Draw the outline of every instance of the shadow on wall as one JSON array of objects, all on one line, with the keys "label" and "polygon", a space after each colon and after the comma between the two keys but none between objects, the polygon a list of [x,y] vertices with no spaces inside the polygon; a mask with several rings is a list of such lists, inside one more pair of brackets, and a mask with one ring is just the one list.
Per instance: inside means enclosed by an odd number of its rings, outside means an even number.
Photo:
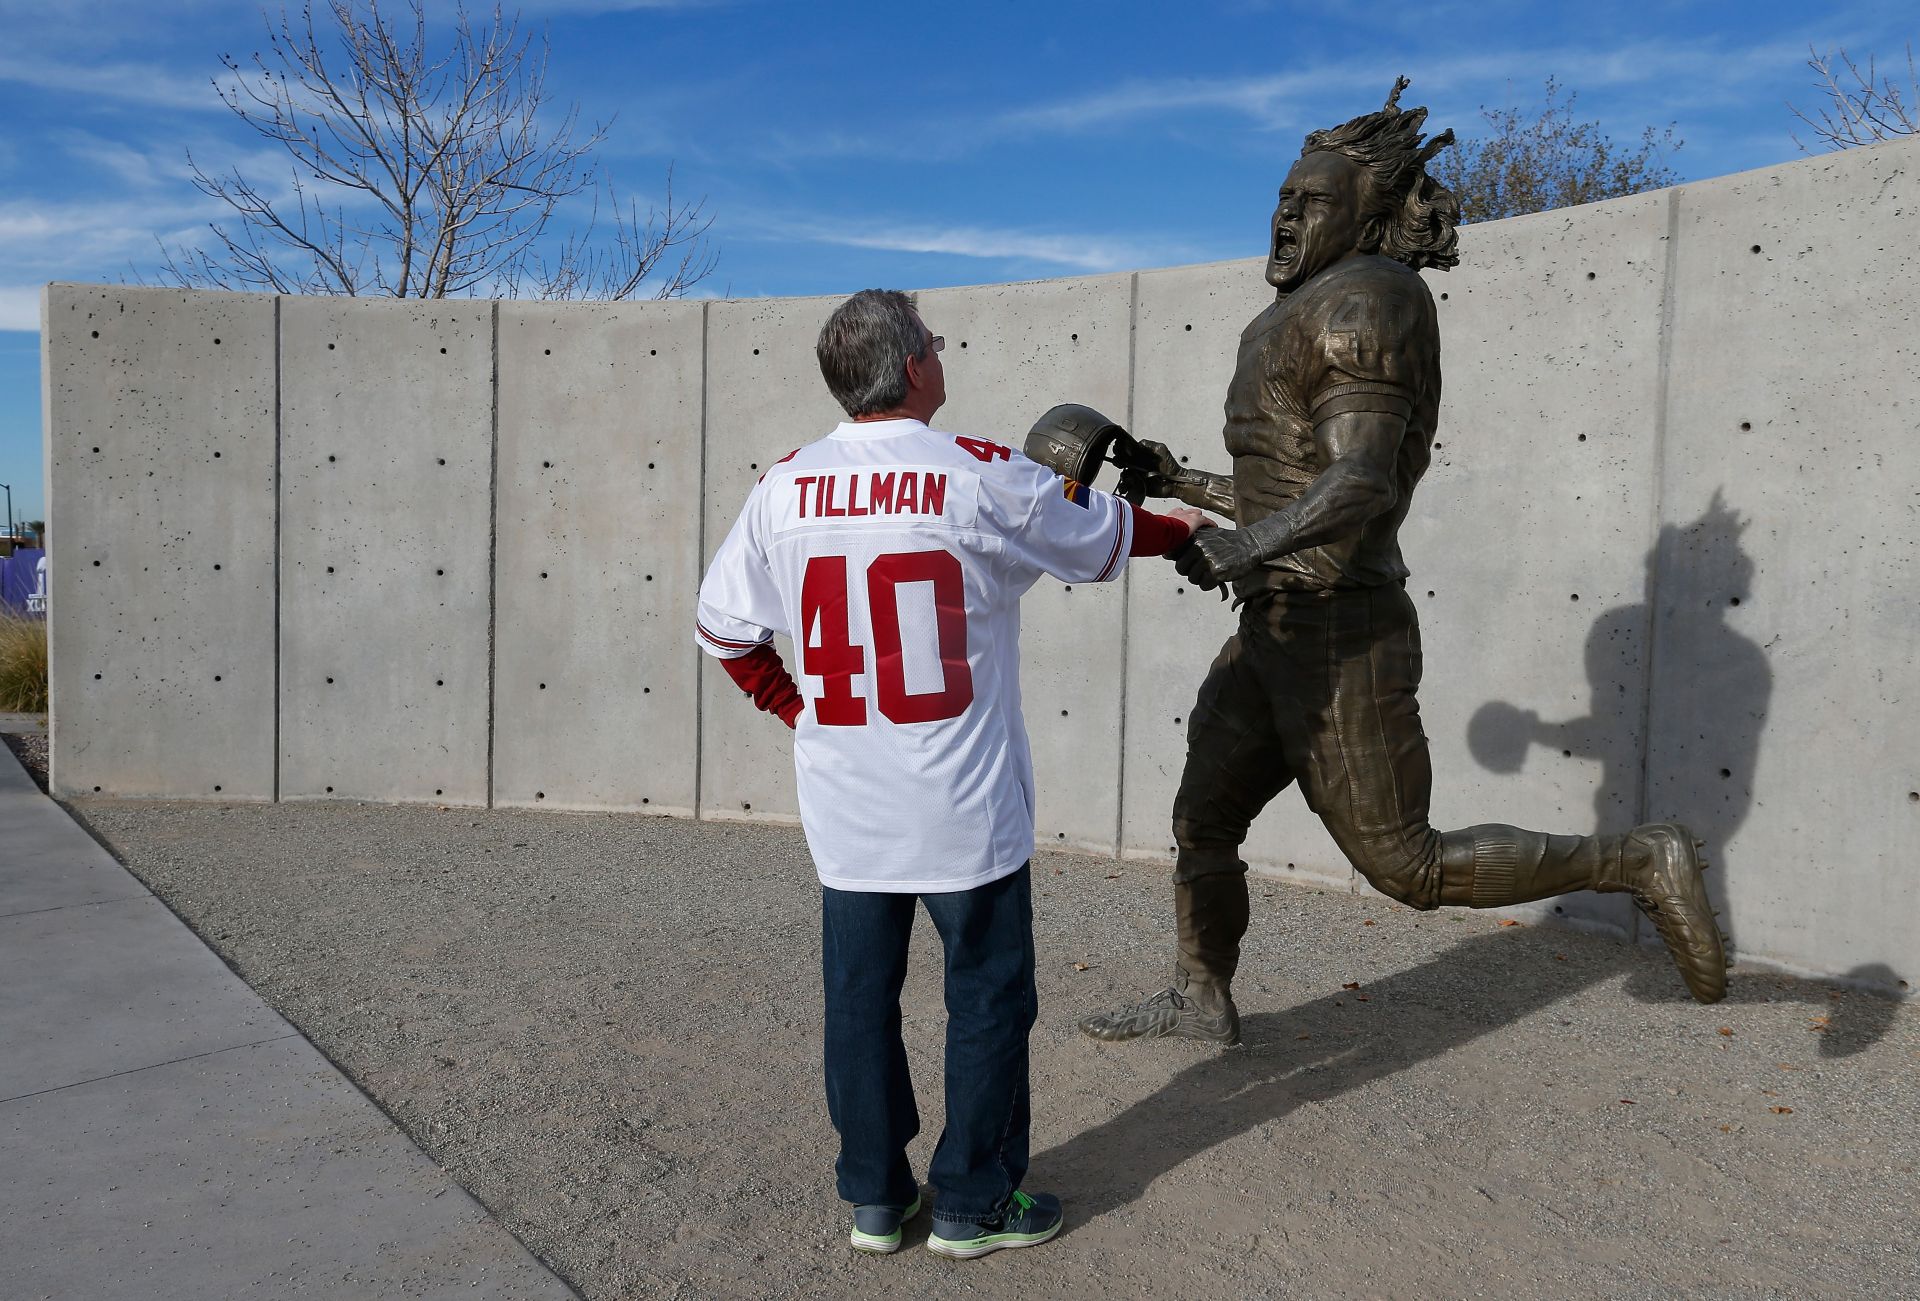
[{"label": "shadow on wall", "polygon": [[[1646,561],[1645,601],[1604,611],[1586,638],[1585,659],[1591,692],[1588,716],[1548,723],[1531,710],[1498,700],[1483,705],[1470,720],[1467,741],[1476,761],[1497,774],[1519,772],[1533,743],[1603,762],[1604,774],[1595,796],[1596,831],[1613,832],[1650,820],[1644,755],[1651,739],[1644,707],[1649,689],[1646,648],[1657,631],[1659,668],[1664,681],[1689,684],[1698,695],[1687,711],[1711,732],[1712,749],[1725,765],[1715,778],[1714,795],[1674,813],[1707,843],[1709,893],[1723,913],[1737,872],[1726,849],[1750,810],[1760,738],[1771,695],[1772,673],[1762,648],[1726,623],[1726,612],[1747,597],[1755,565],[1739,541],[1746,524],[1717,491],[1704,513],[1688,525],[1665,525]],[[1652,602],[1658,598],[1670,603],[1658,620]],[[1704,779],[1684,783],[1690,791],[1709,789]],[[1728,931],[1730,954],[1738,938]]]},{"label": "shadow on wall", "polygon": [[[1331,1099],[1510,1027],[1569,996],[1627,973],[1626,992],[1644,1001],[1691,1001],[1664,957],[1610,945],[1589,946],[1576,964],[1556,960],[1550,940],[1505,931],[1467,939],[1435,958],[1366,985],[1367,1009],[1359,1013],[1350,992],[1336,991],[1284,1011],[1249,1015],[1243,1022],[1244,1048],[1211,1056],[1179,1072],[1167,1085],[1113,1117],[1034,1157],[1035,1182],[1070,1186],[1078,1190],[1069,1211],[1078,1223],[1134,1202],[1156,1179],[1203,1152],[1307,1105]],[[1860,993],[1839,993],[1784,976],[1771,988],[1749,979],[1728,994],[1730,1001],[1757,1003],[1798,996],[1817,1009],[1823,1057],[1850,1057],[1881,1039],[1899,1013],[1897,1001]],[[1863,967],[1850,976],[1874,983],[1880,976]]]}]

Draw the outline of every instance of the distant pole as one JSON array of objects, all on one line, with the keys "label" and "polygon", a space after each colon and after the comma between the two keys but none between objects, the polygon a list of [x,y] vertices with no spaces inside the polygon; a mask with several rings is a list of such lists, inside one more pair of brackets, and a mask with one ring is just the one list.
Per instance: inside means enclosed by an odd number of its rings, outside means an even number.
[{"label": "distant pole", "polygon": [[0,484],[0,488],[4,488],[6,495],[7,525],[7,536],[10,543],[16,540],[13,515],[11,504],[11,486],[6,484]]}]

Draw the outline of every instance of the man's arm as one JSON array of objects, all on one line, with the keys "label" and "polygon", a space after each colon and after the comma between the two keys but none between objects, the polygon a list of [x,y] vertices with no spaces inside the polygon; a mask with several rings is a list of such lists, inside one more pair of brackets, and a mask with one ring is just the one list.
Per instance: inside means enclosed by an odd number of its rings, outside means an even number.
[{"label": "man's arm", "polygon": [[1315,425],[1314,437],[1326,467],[1301,496],[1273,515],[1238,529],[1202,530],[1177,562],[1178,570],[1206,591],[1245,576],[1264,562],[1348,536],[1398,503],[1392,472],[1408,422],[1405,416],[1376,411],[1352,410],[1335,413]]}]

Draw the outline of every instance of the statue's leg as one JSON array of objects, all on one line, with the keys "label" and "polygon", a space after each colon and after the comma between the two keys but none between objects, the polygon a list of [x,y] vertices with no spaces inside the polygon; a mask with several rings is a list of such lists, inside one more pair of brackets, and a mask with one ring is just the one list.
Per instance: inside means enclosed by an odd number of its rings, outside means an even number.
[{"label": "statue's leg", "polygon": [[1416,699],[1421,667],[1417,622],[1403,590],[1397,586],[1339,595],[1326,603],[1325,626],[1328,707],[1310,738],[1304,793],[1355,867],[1377,890],[1419,909],[1441,906],[1500,907],[1580,890],[1633,891],[1637,904],[1655,920],[1695,998],[1708,1003],[1723,995],[1725,962],[1719,932],[1700,882],[1696,843],[1676,824],[1654,824],[1623,835],[1553,835],[1495,823],[1439,834],[1427,821],[1432,769]]},{"label": "statue's leg", "polygon": [[1238,1041],[1238,1018],[1229,989],[1250,915],[1245,864],[1239,853],[1253,819],[1291,780],[1273,724],[1269,701],[1241,634],[1233,636],[1211,666],[1189,718],[1187,761],[1173,807],[1176,856],[1174,883],[1178,940],[1174,984],[1134,1006],[1082,1018],[1080,1028],[1092,1037],[1108,1040],[1174,1036],[1231,1044]]}]

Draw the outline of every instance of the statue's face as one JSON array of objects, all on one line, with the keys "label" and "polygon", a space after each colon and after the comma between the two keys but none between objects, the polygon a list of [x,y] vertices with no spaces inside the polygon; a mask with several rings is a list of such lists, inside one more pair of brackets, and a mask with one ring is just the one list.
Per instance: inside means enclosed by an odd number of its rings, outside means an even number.
[{"label": "statue's face", "polygon": [[1282,186],[1272,220],[1270,252],[1265,279],[1283,293],[1298,289],[1321,271],[1359,250],[1363,227],[1360,211],[1365,176],[1359,165],[1338,153],[1316,152],[1300,158],[1290,170]]}]

